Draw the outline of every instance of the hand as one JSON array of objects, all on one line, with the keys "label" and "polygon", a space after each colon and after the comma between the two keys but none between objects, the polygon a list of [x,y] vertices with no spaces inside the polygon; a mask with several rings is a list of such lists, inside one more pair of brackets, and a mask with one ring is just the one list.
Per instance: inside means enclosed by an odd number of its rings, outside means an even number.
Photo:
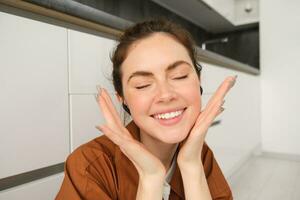
[{"label": "hand", "polygon": [[201,155],[202,149],[207,131],[213,121],[224,109],[222,106],[226,100],[223,100],[226,94],[233,86],[236,80],[237,75],[234,77],[227,77],[219,87],[207,104],[204,110],[200,112],[200,113],[193,127],[188,136],[183,143],[178,154],[177,161],[179,166],[182,166],[187,168],[192,167],[191,169],[195,169],[195,167],[199,167],[199,164],[202,164]]},{"label": "hand", "polygon": [[120,147],[121,150],[135,166],[139,174],[140,178],[150,179],[149,178],[164,177],[166,173],[166,169],[160,160],[148,151],[143,144],[133,138],[129,131],[124,127],[118,114],[107,91],[104,88],[100,89],[100,87],[97,95],[96,99],[104,116],[106,123],[105,125],[96,126],[96,128],[104,134],[113,142]]}]

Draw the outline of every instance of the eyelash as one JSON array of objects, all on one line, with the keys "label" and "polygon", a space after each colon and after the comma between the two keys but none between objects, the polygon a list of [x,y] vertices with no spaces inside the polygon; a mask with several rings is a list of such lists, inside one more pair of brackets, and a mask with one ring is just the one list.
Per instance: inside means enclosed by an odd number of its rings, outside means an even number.
[{"label": "eyelash", "polygon": [[[188,77],[188,75],[184,75],[186,76],[183,76],[175,78],[173,79],[179,80],[184,79]],[[151,84],[146,85],[137,87],[135,88],[137,89],[142,89],[147,87]]]},{"label": "eyelash", "polygon": [[142,89],[150,85],[144,85],[146,86],[141,86],[135,88],[137,89]]},{"label": "eyelash", "polygon": [[184,75],[186,76],[183,76],[175,78],[173,79],[184,79],[188,77],[188,75]]}]

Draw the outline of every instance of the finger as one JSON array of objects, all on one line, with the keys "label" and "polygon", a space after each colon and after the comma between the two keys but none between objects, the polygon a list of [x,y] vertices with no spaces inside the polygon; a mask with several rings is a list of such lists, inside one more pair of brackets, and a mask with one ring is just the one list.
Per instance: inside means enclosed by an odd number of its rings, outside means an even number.
[{"label": "finger", "polygon": [[224,103],[224,101],[218,101],[210,108],[209,112],[207,112],[205,116],[199,120],[199,121],[196,126],[202,126],[201,128],[206,131],[210,127],[212,123],[215,119],[224,109],[222,106]]},{"label": "finger", "polygon": [[[127,153],[125,155],[128,157],[135,166],[136,167],[138,172],[141,173],[146,170],[142,170],[145,169],[146,169],[147,172],[145,173],[149,174],[153,174],[157,173],[157,165],[160,163],[155,156],[148,151],[143,144],[138,142],[134,141],[122,149]],[[162,167],[164,168],[163,164]]]},{"label": "finger", "polygon": [[[96,128],[102,132],[113,142],[117,145],[120,149],[137,168],[139,171],[143,171],[140,169],[146,168],[153,164],[152,162],[154,158],[155,159],[153,155],[149,154],[149,152],[139,143],[134,140],[133,140],[123,137],[119,134],[117,134],[107,126],[104,125],[96,126]],[[147,156],[145,158],[145,155],[149,155]]]},{"label": "finger", "polygon": [[97,100],[98,100],[98,104],[101,110],[107,124],[110,128],[111,129],[118,133],[120,133],[122,130],[119,126],[115,120],[108,107],[107,104],[102,95],[98,95]]},{"label": "finger", "polygon": [[208,128],[210,127],[213,122],[220,113],[224,111],[224,108],[222,107],[223,103],[218,102],[213,108],[206,118],[206,124]]},{"label": "finger", "polygon": [[233,86],[235,84],[236,78],[237,76],[234,77],[230,76],[231,77],[227,77],[218,88],[214,94],[210,99],[206,107],[209,107],[217,101],[221,99],[224,99],[225,96],[228,92]]},{"label": "finger", "polygon": [[[211,111],[214,107],[216,105],[211,105],[213,106],[209,106],[204,109],[204,111],[202,111],[199,115],[199,116],[196,121],[195,124],[196,127],[198,125],[196,124],[202,123],[203,119],[204,119],[208,116],[206,115],[209,115]],[[221,105],[222,107],[225,102],[225,100],[223,100],[221,101]],[[218,103],[219,102],[215,102],[214,104]]]},{"label": "finger", "polygon": [[101,94],[103,97],[107,105],[107,106],[111,113],[116,123],[117,123],[119,127],[123,127],[123,125],[118,113],[117,110],[116,110],[111,98],[105,88],[102,88],[102,90]]},{"label": "finger", "polygon": [[211,123],[209,125],[208,118],[209,114],[211,114],[213,108],[217,105],[214,105],[214,107],[210,107],[210,109],[206,109],[206,111],[201,113],[197,119],[191,131],[190,135],[187,140],[188,143],[193,144],[200,144],[198,143],[204,139],[202,138],[205,138],[206,133]]},{"label": "finger", "polygon": [[233,86],[235,82],[235,79],[232,77],[227,77],[218,88],[210,100],[209,99],[208,105],[212,103],[213,103],[219,99],[223,99],[227,93]]},{"label": "finger", "polygon": [[121,135],[116,133],[111,129],[108,126],[104,125],[98,125],[100,126],[96,126],[96,128],[109,138],[112,142],[119,146],[122,142],[122,138]]},{"label": "finger", "polygon": [[[192,140],[197,143],[197,142],[203,138],[205,138],[205,136],[209,127],[210,127],[216,117],[222,112],[223,112],[224,108],[222,107],[225,101],[226,100],[220,99],[219,99],[215,97],[210,103],[210,105],[205,108],[199,115],[196,121],[192,130],[193,131],[191,132],[196,134],[191,134],[190,138],[194,138],[190,140]],[[223,81],[223,83],[222,86],[224,83]],[[201,137],[198,136],[200,135]]]},{"label": "finger", "polygon": [[119,116],[109,96],[107,91],[103,88],[98,90],[98,88],[96,89],[100,92],[98,92],[96,99],[103,113],[105,119],[107,123],[110,127],[112,129],[116,132],[120,134],[121,133],[126,136],[132,138],[132,136],[128,131],[123,125]]},{"label": "finger", "polygon": [[[235,82],[235,80],[236,76],[234,77],[227,77],[219,87],[212,97],[210,99],[205,108],[201,117],[204,117],[208,114],[215,103],[220,100],[223,100],[228,91],[232,88]],[[223,103],[224,105],[224,102]]]},{"label": "finger", "polygon": [[95,126],[95,127],[110,139],[113,143],[117,145],[120,149],[126,156],[130,161],[134,163],[135,166],[135,161],[133,161],[131,157],[126,151],[126,144],[124,148],[124,142],[122,142],[122,138],[121,138],[120,134],[113,133],[115,132],[108,127],[104,125],[98,125],[100,126]]}]

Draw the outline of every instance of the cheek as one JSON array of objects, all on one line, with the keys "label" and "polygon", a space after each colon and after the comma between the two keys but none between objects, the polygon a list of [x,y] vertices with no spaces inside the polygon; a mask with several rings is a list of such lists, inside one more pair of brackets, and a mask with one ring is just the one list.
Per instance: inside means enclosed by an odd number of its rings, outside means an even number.
[{"label": "cheek", "polygon": [[194,110],[200,112],[202,103],[201,98],[200,86],[199,81],[195,79],[196,80],[194,80],[188,84],[180,88],[181,94],[186,100],[189,105],[192,106]]},{"label": "cheek", "polygon": [[197,87],[197,85],[195,86],[193,86],[188,89],[186,89],[184,93],[181,94],[184,95],[185,100],[189,107],[188,115],[187,126],[188,128],[186,129],[190,130],[197,119],[198,118],[201,111],[202,102],[201,99],[200,87]]},{"label": "cheek", "polygon": [[129,96],[128,94],[127,102],[129,106],[130,111],[133,118],[134,118],[134,116],[141,114],[147,114],[148,111],[150,107],[151,97],[150,97],[147,95],[142,95],[130,94]]},{"label": "cheek", "polygon": [[192,88],[191,88],[184,93],[184,96],[188,102],[189,105],[193,107],[193,109],[196,113],[196,114],[200,112],[201,108],[202,101],[201,100],[201,96],[200,89],[198,87],[194,87]]}]

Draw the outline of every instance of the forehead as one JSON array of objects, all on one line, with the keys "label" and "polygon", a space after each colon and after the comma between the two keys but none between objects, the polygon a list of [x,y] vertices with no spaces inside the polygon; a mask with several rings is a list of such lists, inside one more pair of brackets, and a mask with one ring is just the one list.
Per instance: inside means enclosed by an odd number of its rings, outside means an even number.
[{"label": "forehead", "polygon": [[171,63],[177,60],[182,60],[186,61],[192,65],[191,59],[185,47],[174,38],[170,35],[166,33],[156,33],[146,38],[141,40],[134,43],[128,50],[127,56],[122,65],[122,72],[123,76],[129,75],[132,72],[138,70],[154,71],[158,70],[163,70]]}]

